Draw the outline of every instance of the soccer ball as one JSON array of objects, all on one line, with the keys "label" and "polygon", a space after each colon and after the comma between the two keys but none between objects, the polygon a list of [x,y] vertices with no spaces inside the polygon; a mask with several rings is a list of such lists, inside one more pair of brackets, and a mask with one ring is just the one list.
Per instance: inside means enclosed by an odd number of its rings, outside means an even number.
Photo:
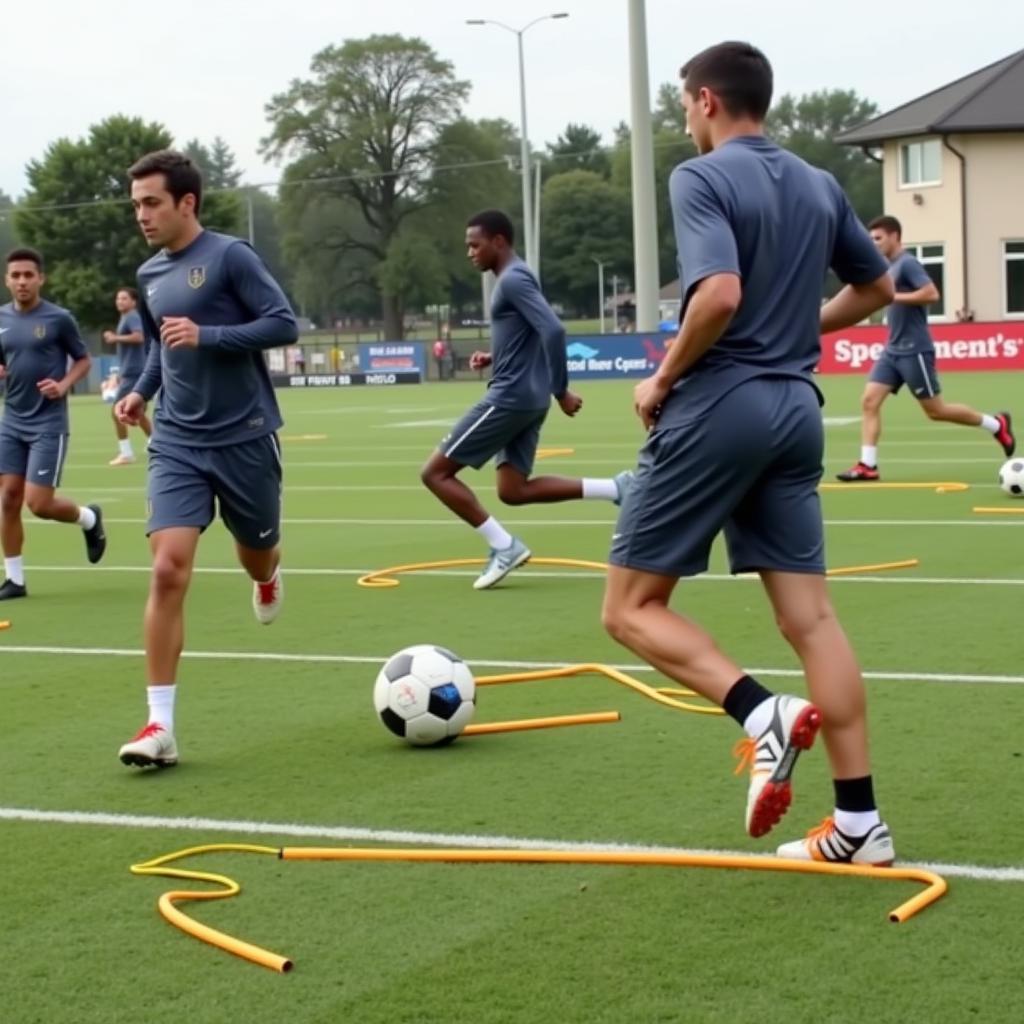
[{"label": "soccer ball", "polygon": [[433,746],[452,742],[470,722],[475,710],[475,681],[469,667],[455,654],[444,648],[432,645],[414,645],[401,650],[389,658],[378,674],[374,689],[374,706],[382,722],[391,732],[415,746]]},{"label": "soccer ball", "polygon": [[1008,461],[1002,466],[999,472],[999,482],[1003,491],[1012,497],[1024,497],[1024,459],[1016,458]]}]

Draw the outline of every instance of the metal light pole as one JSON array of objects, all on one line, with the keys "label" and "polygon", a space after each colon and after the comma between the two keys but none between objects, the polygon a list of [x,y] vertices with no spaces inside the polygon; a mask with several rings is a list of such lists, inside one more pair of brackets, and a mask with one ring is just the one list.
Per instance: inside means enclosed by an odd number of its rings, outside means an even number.
[{"label": "metal light pole", "polygon": [[643,332],[656,330],[658,323],[658,258],[652,128],[650,104],[645,9],[645,0],[629,0],[629,32],[631,111],[631,152],[635,279],[636,331]]},{"label": "metal light pole", "polygon": [[528,265],[537,272],[539,264],[539,245],[534,233],[534,219],[535,215],[531,194],[531,176],[529,141],[528,137],[523,36],[528,29],[543,21],[569,18],[567,11],[540,16],[519,29],[491,19],[467,19],[466,24],[475,26],[494,25],[517,35],[520,102],[521,157],[521,171],[525,254]]},{"label": "metal light pole", "polygon": [[255,235],[254,212],[251,190],[247,190],[245,196],[247,207],[247,219],[248,241],[251,246],[255,247]]},{"label": "metal light pole", "polygon": [[604,271],[605,263],[595,257],[590,257],[598,266],[599,302],[600,334],[605,335],[605,320],[604,297],[605,292],[604,283]]}]

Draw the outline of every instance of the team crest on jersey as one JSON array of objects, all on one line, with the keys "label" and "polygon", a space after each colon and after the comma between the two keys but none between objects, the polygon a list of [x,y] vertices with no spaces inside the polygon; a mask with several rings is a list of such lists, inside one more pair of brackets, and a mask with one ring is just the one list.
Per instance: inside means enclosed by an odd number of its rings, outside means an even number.
[{"label": "team crest on jersey", "polygon": [[189,286],[194,289],[202,287],[206,279],[206,271],[204,266],[198,266],[189,268],[187,278]]},{"label": "team crest on jersey", "polygon": [[34,327],[33,331],[34,337],[41,340],[46,337],[46,325],[41,324]]}]

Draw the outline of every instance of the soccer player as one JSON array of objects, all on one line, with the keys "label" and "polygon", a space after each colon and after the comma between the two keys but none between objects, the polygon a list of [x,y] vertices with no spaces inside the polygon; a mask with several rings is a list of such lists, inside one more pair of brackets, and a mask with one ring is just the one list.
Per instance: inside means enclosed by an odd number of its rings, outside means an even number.
[{"label": "soccer player", "polygon": [[215,502],[234,541],[239,562],[253,581],[253,605],[257,621],[268,625],[278,616],[283,598],[279,547],[282,468],[276,432],[283,423],[262,352],[293,343],[298,338],[296,320],[282,291],[248,243],[203,229],[200,220],[202,177],[190,158],[173,151],[157,151],[142,158],[128,170],[135,216],[149,245],[160,250],[139,268],[138,279],[145,333],[153,340],[145,368],[130,393],[117,403],[116,413],[123,424],[138,424],[148,401],[161,389],[149,455],[148,494],[150,513],[147,529],[154,563],[144,620],[149,716],[146,726],[118,752],[124,764],[161,767],[177,764],[178,752],[173,728],[177,673],[184,633],[183,610],[199,538],[214,517]]},{"label": "soccer player", "polygon": [[[105,343],[115,345],[118,360],[119,386],[114,400],[115,404],[131,392],[145,365],[146,346],[141,317],[137,309],[137,290],[131,287],[122,287],[116,292],[115,305],[120,315],[120,320],[115,331],[104,331],[103,338]],[[112,415],[120,453],[108,463],[112,466],[122,466],[134,463],[135,457],[126,427],[117,417],[112,408]],[[151,434],[151,423],[144,413],[139,420],[139,424],[147,439]]]},{"label": "soccer player", "polygon": [[624,471],[612,479],[573,479],[555,476],[531,477],[541,429],[553,396],[564,414],[573,418],[584,404],[568,387],[564,328],[543,295],[535,275],[514,251],[514,228],[507,214],[497,210],[485,210],[469,219],[466,230],[467,256],[481,272],[492,271],[498,276],[491,300],[492,351],[473,353],[470,364],[474,370],[494,366],[486,397],[475,405],[459,420],[420,472],[423,483],[447,507],[475,530],[490,548],[488,561],[473,586],[480,591],[492,587],[531,557],[530,549],[485,511],[473,492],[457,475],[467,466],[478,469],[494,456],[496,462],[498,497],[507,505],[557,502],[584,498],[605,499],[618,504],[632,474]]},{"label": "soccer player", "polygon": [[902,247],[902,227],[896,217],[878,216],[868,224],[872,239],[881,254],[888,260],[895,289],[893,301],[887,312],[889,336],[885,350],[871,372],[862,397],[861,458],[852,468],[836,475],[843,482],[879,480],[878,445],[881,434],[881,408],[886,399],[906,384],[929,420],[979,427],[992,434],[1008,458],[1014,454],[1015,442],[1010,413],[982,414],[965,405],[946,402],[942,396],[935,364],[935,348],[927,324],[927,306],[939,299],[939,291],[922,265]]},{"label": "soccer player", "polygon": [[0,308],[0,376],[6,383],[5,407],[0,432],[0,502],[2,506],[0,533],[4,556],[5,578],[0,588],[0,601],[27,597],[22,555],[24,536],[21,512],[24,503],[37,518],[78,525],[83,529],[88,561],[94,564],[101,559],[107,544],[99,505],[80,506],[56,495],[68,447],[69,427],[67,393],[88,373],[91,361],[73,316],[66,310],[41,298],[45,277],[41,254],[30,248],[18,248],[7,254],[5,282],[14,300]]},{"label": "soccer player", "polygon": [[[817,491],[823,450],[822,400],[811,375],[820,353],[820,333],[856,323],[891,300],[893,288],[886,266],[835,180],[764,138],[763,123],[772,96],[773,72],[765,55],[745,42],[725,42],[699,53],[682,68],[682,100],[690,133],[701,155],[675,168],[669,182],[684,300],[679,332],[657,371],[635,387],[635,408],[648,434],[613,536],[602,621],[611,635],[654,667],[723,707],[748,735],[737,748],[750,768],[745,828],[755,838],[769,832],[790,805],[793,764],[822,726],[834,780],[836,812],[827,829],[778,850],[783,857],[887,863],[894,859],[892,839],[876,808],[869,762],[864,688],[858,664],[832,607],[826,586],[822,518]],[[782,634],[802,661],[813,704],[797,696],[773,694],[721,650],[702,626],[668,608],[679,579],[706,571],[712,541],[723,529],[733,572],[758,572]],[[820,288],[830,265],[846,286],[822,308]]]}]

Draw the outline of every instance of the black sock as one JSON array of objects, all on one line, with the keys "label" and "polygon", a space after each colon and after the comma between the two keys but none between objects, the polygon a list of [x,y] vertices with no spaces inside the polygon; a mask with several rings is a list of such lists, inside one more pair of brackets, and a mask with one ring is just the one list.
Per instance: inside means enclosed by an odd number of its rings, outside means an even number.
[{"label": "black sock", "polygon": [[742,726],[751,712],[764,701],[770,698],[774,695],[750,675],[743,675],[730,689],[726,695],[723,704],[723,710]]},{"label": "black sock", "polygon": [[863,777],[848,779],[833,779],[836,809],[857,813],[877,810],[873,791],[873,783],[871,774]]}]

